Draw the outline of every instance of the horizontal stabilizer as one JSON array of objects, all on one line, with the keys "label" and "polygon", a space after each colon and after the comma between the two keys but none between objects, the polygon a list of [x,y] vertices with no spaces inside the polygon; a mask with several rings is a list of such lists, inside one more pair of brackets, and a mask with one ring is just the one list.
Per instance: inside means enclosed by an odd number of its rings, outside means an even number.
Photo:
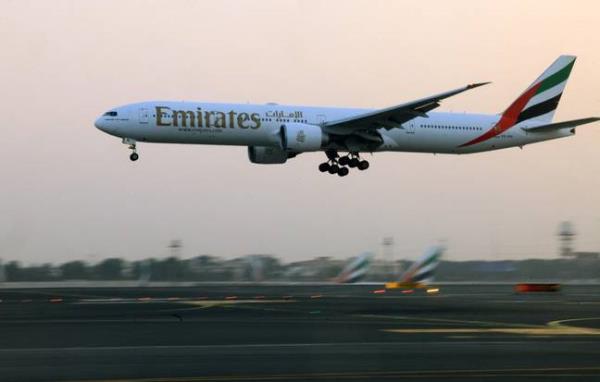
[{"label": "horizontal stabilizer", "polygon": [[586,118],[555,123],[548,124],[544,125],[529,127],[523,127],[522,129],[527,132],[545,132],[563,129],[566,128],[572,128],[577,126],[594,122],[599,121],[600,119],[599,117],[590,117]]}]

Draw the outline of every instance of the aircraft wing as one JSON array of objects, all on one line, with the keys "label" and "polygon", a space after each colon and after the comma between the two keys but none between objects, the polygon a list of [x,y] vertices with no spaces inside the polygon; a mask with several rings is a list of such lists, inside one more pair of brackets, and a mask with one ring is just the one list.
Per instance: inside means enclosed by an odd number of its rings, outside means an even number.
[{"label": "aircraft wing", "polygon": [[527,132],[545,132],[567,128],[572,128],[577,126],[594,122],[599,121],[600,119],[599,117],[590,117],[588,118],[584,118],[575,120],[571,120],[562,122],[554,123],[544,125],[529,127],[525,127],[521,129]]},{"label": "aircraft wing", "polygon": [[370,112],[356,116],[328,122],[322,126],[325,132],[338,135],[349,135],[361,130],[372,130],[382,128],[390,129],[395,128],[402,128],[402,124],[411,120],[416,117],[427,117],[426,113],[440,106],[440,101],[474,88],[488,84],[489,82],[475,83],[456,89],[425,98],[395,106]]}]

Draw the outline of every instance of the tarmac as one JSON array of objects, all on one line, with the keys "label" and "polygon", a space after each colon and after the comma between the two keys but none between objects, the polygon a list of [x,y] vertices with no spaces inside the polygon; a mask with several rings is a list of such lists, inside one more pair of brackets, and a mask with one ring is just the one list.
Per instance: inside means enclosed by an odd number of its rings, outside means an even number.
[{"label": "tarmac", "polygon": [[378,285],[321,285],[231,285],[174,287],[34,288],[0,289],[0,381],[330,381],[334,380],[505,381],[525,380],[554,381],[600,381],[600,286],[567,286],[557,293],[516,294],[511,285],[441,285],[438,290],[383,290]]}]

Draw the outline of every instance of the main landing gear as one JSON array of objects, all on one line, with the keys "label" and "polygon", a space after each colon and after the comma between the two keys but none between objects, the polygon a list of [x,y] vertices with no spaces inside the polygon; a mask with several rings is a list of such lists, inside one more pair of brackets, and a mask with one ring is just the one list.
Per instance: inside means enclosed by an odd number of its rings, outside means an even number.
[{"label": "main landing gear", "polygon": [[320,164],[318,168],[320,172],[329,172],[329,174],[338,174],[338,176],[343,177],[349,174],[349,168],[357,168],[362,171],[369,168],[369,162],[361,159],[359,153],[351,152],[344,156],[340,157],[337,151],[334,150],[330,150],[325,152],[329,161]]},{"label": "main landing gear", "polygon": [[123,143],[129,145],[128,148],[133,151],[132,152],[129,157],[131,161],[136,161],[139,159],[139,155],[137,154],[136,147],[136,141],[129,138],[123,138]]}]

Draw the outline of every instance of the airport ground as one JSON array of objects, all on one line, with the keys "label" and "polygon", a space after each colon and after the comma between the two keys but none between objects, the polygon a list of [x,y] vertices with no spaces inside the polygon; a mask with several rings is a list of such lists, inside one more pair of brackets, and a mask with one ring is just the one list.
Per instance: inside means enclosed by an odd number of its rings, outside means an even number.
[{"label": "airport ground", "polygon": [[534,380],[545,381],[600,380],[600,286],[567,286],[557,293],[515,294],[511,285],[467,285],[441,286],[438,293],[391,291],[382,294],[378,286],[273,286],[247,285],[144,288],[54,288],[0,289],[0,381],[321,381],[342,380],[497,381]]}]

